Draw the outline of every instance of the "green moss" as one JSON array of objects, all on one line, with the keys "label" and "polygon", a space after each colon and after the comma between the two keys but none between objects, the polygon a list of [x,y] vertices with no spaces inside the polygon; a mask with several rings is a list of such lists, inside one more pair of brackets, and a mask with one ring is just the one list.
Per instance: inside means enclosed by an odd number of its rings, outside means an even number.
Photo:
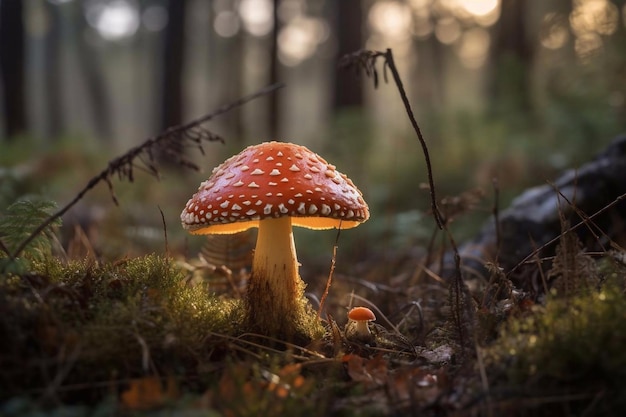
[{"label": "green moss", "polygon": [[487,360],[493,373],[502,376],[511,384],[523,387],[528,392],[545,395],[549,393],[581,393],[590,399],[602,392],[608,401],[604,404],[608,407],[621,407],[618,403],[625,396],[626,367],[626,297],[620,284],[612,282],[605,285],[601,290],[588,292],[566,299],[551,297],[545,307],[537,307],[531,315],[509,321],[500,338],[488,350]]},{"label": "green moss", "polygon": [[88,387],[107,381],[127,378],[147,373],[192,370],[212,352],[220,342],[219,338],[210,338],[211,334],[232,335],[240,331],[241,318],[239,301],[212,295],[202,285],[188,286],[184,275],[171,260],[153,255],[110,264],[99,264],[87,261],[63,263],[52,258],[34,263],[32,272],[22,277],[14,276],[0,280],[0,337],[9,342],[0,347],[0,356],[6,365],[0,383],[0,390],[5,396],[25,388],[44,389],[50,383],[49,378],[64,369],[63,384],[81,384]]}]

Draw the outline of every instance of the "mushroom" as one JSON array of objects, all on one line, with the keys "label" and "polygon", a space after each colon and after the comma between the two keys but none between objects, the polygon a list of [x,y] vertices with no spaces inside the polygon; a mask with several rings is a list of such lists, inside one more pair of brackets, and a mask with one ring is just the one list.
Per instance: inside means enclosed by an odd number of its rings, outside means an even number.
[{"label": "mushroom", "polygon": [[348,319],[356,323],[356,329],[355,327],[356,334],[355,336],[360,339],[371,339],[371,334],[368,323],[377,320],[372,310],[366,307],[356,307],[351,309],[348,313]]},{"label": "mushroom", "polygon": [[300,333],[306,320],[307,302],[303,295],[305,286],[299,275],[292,225],[313,229],[352,228],[369,219],[369,211],[361,193],[347,176],[339,172],[321,157],[303,146],[279,142],[267,142],[248,147],[215,168],[209,179],[201,183],[199,189],[187,203],[181,214],[182,226],[193,234],[224,234],[235,233],[258,226],[257,240],[245,303],[245,322],[249,330],[290,341]]}]

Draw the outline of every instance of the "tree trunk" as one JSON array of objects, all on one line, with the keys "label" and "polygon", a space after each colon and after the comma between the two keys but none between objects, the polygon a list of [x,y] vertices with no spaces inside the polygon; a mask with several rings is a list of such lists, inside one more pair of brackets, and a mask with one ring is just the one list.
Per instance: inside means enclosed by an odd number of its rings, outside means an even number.
[{"label": "tree trunk", "polygon": [[[269,79],[270,77],[270,84],[278,82],[279,74],[278,43],[278,36],[280,30],[278,16],[278,9],[280,4],[280,0],[273,0],[273,14],[274,24],[271,36],[270,54],[271,58]],[[271,94],[268,98],[269,102],[268,121],[268,126],[270,138],[273,140],[279,140],[280,129],[279,110],[279,94]]]},{"label": "tree trunk", "polygon": [[167,8],[168,10],[168,23],[165,31],[163,61],[163,74],[161,114],[161,128],[164,130],[172,126],[181,124],[183,120],[184,109],[183,106],[183,79],[184,59],[185,55],[184,50],[184,27],[186,4],[187,0],[169,0]]},{"label": "tree trunk", "polygon": [[491,50],[491,63],[493,74],[490,89],[490,93],[494,107],[506,112],[529,112],[531,107],[531,89],[530,74],[527,69],[532,67],[532,61],[534,54],[532,44],[527,35],[526,9],[527,3],[523,0],[511,0],[503,3],[501,16],[493,31],[493,46]]},{"label": "tree trunk", "polygon": [[0,49],[0,83],[2,87],[3,97],[2,107],[4,114],[4,120],[6,136],[10,139],[26,131],[27,127],[25,100],[25,59],[24,55],[25,41],[23,18],[23,0],[1,0],[0,5],[0,38],[2,42]]},{"label": "tree trunk", "polygon": [[[362,33],[362,16],[361,1],[336,1],[336,6],[335,25],[338,38],[338,58],[364,48]],[[348,107],[360,107],[363,103],[362,78],[356,77],[352,71],[343,69],[336,72],[335,85],[334,108],[337,109]]]},{"label": "tree trunk", "polygon": [[45,6],[48,18],[49,27],[44,40],[45,68],[45,137],[53,141],[58,139],[61,135],[64,129],[63,122],[63,115],[62,94],[63,88],[61,74],[60,44],[61,40],[61,18],[59,6],[45,1]]}]

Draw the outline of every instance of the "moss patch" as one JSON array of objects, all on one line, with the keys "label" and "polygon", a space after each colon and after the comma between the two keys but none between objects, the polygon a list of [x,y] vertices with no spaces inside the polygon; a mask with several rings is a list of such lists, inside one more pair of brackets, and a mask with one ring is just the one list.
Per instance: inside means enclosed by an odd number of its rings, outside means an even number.
[{"label": "moss patch", "polygon": [[192,371],[219,349],[220,341],[209,336],[213,334],[231,335],[239,331],[241,320],[239,301],[210,294],[203,285],[187,286],[184,274],[168,259],[153,255],[109,264],[99,264],[92,262],[72,262],[65,264],[53,258],[34,263],[32,272],[24,277],[8,276],[0,280],[0,339],[10,342],[2,344],[1,352],[3,371],[0,381],[0,391],[6,397],[25,389],[38,391],[49,390],[56,377],[59,384],[93,389],[94,385],[121,380],[144,374],[165,374],[178,370]]}]

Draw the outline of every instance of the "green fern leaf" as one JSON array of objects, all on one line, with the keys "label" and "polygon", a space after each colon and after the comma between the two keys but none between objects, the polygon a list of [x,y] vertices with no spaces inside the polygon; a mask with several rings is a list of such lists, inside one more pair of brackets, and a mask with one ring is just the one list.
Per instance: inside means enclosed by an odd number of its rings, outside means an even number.
[{"label": "green fern leaf", "polygon": [[[0,216],[0,240],[5,248],[13,253],[17,247],[33,233],[39,225],[51,216],[52,211],[56,208],[56,204],[51,201],[35,198],[19,200],[8,207]],[[23,255],[31,258],[40,259],[51,252],[51,239],[55,230],[60,224],[60,220],[57,220],[41,232],[27,247]]]}]

